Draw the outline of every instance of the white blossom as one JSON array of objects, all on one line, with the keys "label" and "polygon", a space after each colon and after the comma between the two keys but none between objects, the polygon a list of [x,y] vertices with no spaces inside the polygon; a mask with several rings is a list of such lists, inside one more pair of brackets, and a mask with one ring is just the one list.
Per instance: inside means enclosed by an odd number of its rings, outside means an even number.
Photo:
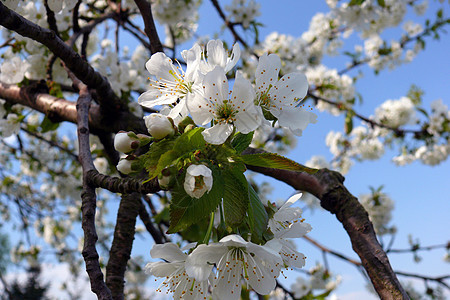
[{"label": "white blossom", "polygon": [[221,67],[216,66],[213,71],[206,74],[203,81],[204,97],[196,97],[188,102],[188,108],[196,124],[205,125],[213,120],[214,124],[211,128],[205,129],[202,133],[206,142],[213,144],[222,144],[233,132],[235,127],[239,132],[246,134],[254,130],[260,125],[261,121],[260,113],[253,104],[253,99],[255,98],[254,91],[249,81],[243,77],[241,73],[237,72],[236,77],[231,95],[229,95],[228,82],[224,71]]},{"label": "white blossom", "polygon": [[184,183],[184,188],[187,194],[197,199],[202,197],[206,191],[207,194],[212,189],[213,183],[212,171],[208,167],[204,165],[195,165],[193,164],[188,167],[186,171],[186,175]]},{"label": "white blossom", "polygon": [[163,244],[155,244],[150,252],[152,258],[160,258],[166,261],[154,262],[148,263],[145,268],[145,272],[156,277],[166,277],[157,291],[162,293],[162,289],[166,289],[168,293],[173,293],[173,299],[186,299],[190,300],[207,299],[208,285],[207,277],[206,279],[200,281],[187,274],[185,267],[185,262],[187,258],[187,254],[183,253],[177,245],[173,243],[167,243]]},{"label": "white blossom", "polygon": [[189,256],[186,262],[186,270],[189,276],[193,276],[198,280],[206,280],[210,275],[212,268],[212,264],[216,264],[217,272],[212,283],[213,292],[213,298],[236,300],[240,298],[241,284],[242,277],[258,294],[267,295],[276,287],[276,279],[280,272],[282,265],[282,260],[277,251],[269,247],[262,246],[246,241],[238,235],[233,234],[223,238],[217,243],[199,245]]},{"label": "white blossom", "polygon": [[144,117],[145,123],[149,133],[152,136],[156,139],[162,139],[169,135],[173,135],[175,131],[172,122],[165,116],[161,114],[155,113],[153,113],[149,115]]},{"label": "white blossom", "polygon": [[301,100],[306,96],[308,88],[308,83],[305,75],[299,72],[286,74],[278,81],[278,76],[281,66],[281,60],[277,55],[273,54],[268,55],[264,54],[259,60],[255,75],[256,79],[256,104],[262,107],[263,110],[269,112],[277,118],[279,124],[284,127],[288,127],[295,135],[301,135],[303,131],[309,123],[315,123],[317,118],[315,114],[299,106]]},{"label": "white blossom", "polygon": [[23,79],[26,71],[29,65],[26,61],[22,61],[20,57],[16,56],[12,58],[7,60],[6,60],[1,64],[0,71],[0,81],[10,84],[15,84],[21,82]]}]

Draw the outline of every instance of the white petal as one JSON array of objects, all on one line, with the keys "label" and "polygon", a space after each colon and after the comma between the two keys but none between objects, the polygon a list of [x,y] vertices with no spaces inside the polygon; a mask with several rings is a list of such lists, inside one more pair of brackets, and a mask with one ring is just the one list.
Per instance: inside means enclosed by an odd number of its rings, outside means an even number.
[{"label": "white petal", "polygon": [[[236,234],[232,234],[224,237],[218,242],[222,243],[226,243],[227,246],[233,245],[237,245],[239,247],[245,246],[249,243],[248,242],[244,240],[241,236]],[[234,242],[232,243],[229,242]]]},{"label": "white petal", "polygon": [[297,222],[292,224],[289,228],[282,231],[278,231],[274,233],[276,238],[298,238],[302,237],[312,230],[312,229],[311,225],[307,223]]},{"label": "white petal", "polygon": [[308,124],[317,122],[317,115],[312,112],[305,109],[301,107],[293,107],[291,108],[285,107],[281,110],[275,109],[271,111],[278,119],[280,126],[287,127],[295,134],[299,136],[303,130],[305,130]]},{"label": "white petal", "polygon": [[195,123],[200,125],[204,125],[208,123],[212,120],[213,116],[208,107],[209,102],[204,98],[203,94],[193,93],[195,94],[189,93],[187,96],[186,101],[188,109]]},{"label": "white petal", "polygon": [[177,95],[168,94],[158,89],[151,86],[150,89],[139,96],[138,101],[139,104],[146,107],[151,108],[157,105],[163,105],[170,104],[174,103],[177,99]]},{"label": "white petal", "polygon": [[236,300],[240,299],[242,271],[242,263],[240,260],[236,260],[232,255],[232,251],[228,251],[222,258],[217,265],[217,274],[213,283],[213,299],[225,299]]},{"label": "white petal", "polygon": [[255,93],[253,88],[249,80],[247,80],[239,70],[236,74],[236,76],[230,101],[236,106],[240,106],[240,110],[241,110],[250,106],[253,107],[254,105]]},{"label": "white petal", "polygon": [[228,251],[227,247],[219,244],[213,244],[209,245],[201,244],[190,254],[186,260],[185,268],[188,275],[195,278],[200,281],[204,281],[210,276],[212,268],[214,263],[218,263],[221,257]]},{"label": "white petal", "polygon": [[218,145],[223,144],[231,134],[233,131],[233,125],[231,124],[216,124],[216,125],[203,131],[202,134],[206,142],[211,144]]},{"label": "white petal", "polygon": [[145,267],[145,272],[154,276],[159,277],[165,277],[169,276],[178,269],[179,265],[177,264],[168,263],[164,262],[151,262],[153,263],[148,263]]},{"label": "white petal", "polygon": [[253,257],[249,255],[246,257],[249,265],[248,276],[247,280],[252,288],[259,294],[263,295],[267,295],[273,290],[274,290],[276,286],[276,282],[274,277],[278,277],[279,272],[271,272],[272,269],[268,269],[257,256]]},{"label": "white petal", "polygon": [[240,48],[238,43],[236,43],[233,45],[233,49],[230,58],[227,59],[227,63],[224,69],[226,73],[232,69],[237,63],[240,57],[240,52],[241,54]]},{"label": "white petal", "polygon": [[198,68],[199,68],[199,64],[201,60],[201,56],[202,50],[200,46],[201,45],[196,44],[189,50],[183,50],[181,54],[186,63],[185,81],[192,82],[196,80]]},{"label": "white petal", "polygon": [[207,52],[208,64],[211,66],[220,66],[223,68],[226,66],[227,56],[221,40],[210,40],[207,44]]},{"label": "white petal", "polygon": [[153,259],[154,258],[160,258],[166,260],[170,262],[179,261],[185,261],[187,257],[187,255],[181,251],[179,247],[175,244],[170,242],[169,243],[161,244],[155,244],[151,250],[150,253]]},{"label": "white petal", "polygon": [[274,54],[267,55],[267,52],[259,58],[259,62],[257,68],[255,72],[256,84],[256,88],[257,92],[262,93],[266,92],[270,84],[273,86],[278,80],[278,76],[281,66],[281,61],[278,55]]},{"label": "white petal", "polygon": [[205,98],[210,102],[215,103],[222,104],[224,100],[228,99],[228,81],[225,74],[224,70],[220,67],[216,66],[212,71],[207,73],[203,81],[204,93]]},{"label": "white petal", "polygon": [[294,99],[302,99],[306,96],[308,89],[308,82],[306,76],[302,73],[297,72],[284,75],[274,86],[270,93],[272,95],[272,99],[276,98],[275,103],[274,104],[278,106],[277,102],[280,103],[280,100],[283,105],[294,103],[295,105]]},{"label": "white petal", "polygon": [[242,111],[237,114],[236,114],[234,124],[239,132],[246,134],[257,129],[261,124],[262,119],[260,115],[256,109],[252,107],[251,108],[247,108],[246,111]]},{"label": "white petal", "polygon": [[146,68],[149,72],[152,75],[156,76],[157,80],[161,78],[168,81],[174,81],[174,77],[169,73],[174,71],[174,67],[171,59],[161,52],[160,52],[153,54],[150,59],[146,62]]}]

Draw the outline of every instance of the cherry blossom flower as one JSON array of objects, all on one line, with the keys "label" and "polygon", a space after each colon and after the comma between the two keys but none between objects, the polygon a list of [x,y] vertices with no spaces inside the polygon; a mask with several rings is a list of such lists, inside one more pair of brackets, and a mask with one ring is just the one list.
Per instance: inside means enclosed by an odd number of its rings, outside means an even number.
[{"label": "cherry blossom flower", "polygon": [[190,165],[186,171],[186,175],[184,183],[184,188],[187,194],[195,198],[201,198],[205,192],[209,192],[212,188],[213,182],[212,172],[209,168],[204,165]]},{"label": "cherry blossom flower", "polygon": [[309,123],[315,123],[317,116],[313,113],[299,106],[299,101],[306,96],[308,89],[308,83],[305,75],[298,72],[286,74],[278,81],[278,77],[281,66],[281,60],[277,55],[273,54],[269,55],[265,54],[260,57],[255,75],[256,77],[256,104],[262,107],[265,113],[269,113],[278,120],[279,124],[284,127],[288,127],[294,134],[300,136]]},{"label": "cherry blossom flower", "polygon": [[127,156],[124,156],[124,157],[120,159],[116,167],[118,171],[124,174],[129,174],[133,172],[132,167],[132,161],[125,158]]},{"label": "cherry blossom flower", "polygon": [[228,235],[220,240],[219,243],[215,243],[207,245],[204,244],[200,245],[191,253],[186,261],[186,270],[189,275],[194,277],[198,280],[204,280],[210,276],[213,263],[217,268],[217,272],[212,284],[213,288],[213,297],[216,299],[240,299],[241,279],[243,278],[257,294],[268,295],[276,286],[276,281],[282,266],[282,261],[278,252],[280,248],[276,249],[247,242],[240,235]]},{"label": "cherry blossom flower", "polygon": [[181,54],[187,65],[185,73],[179,63],[176,67],[170,58],[160,52],[153,54],[146,64],[146,67],[150,74],[157,78],[150,81],[150,89],[142,94],[141,94],[137,101],[143,106],[150,108],[159,105],[167,105],[176,104],[173,110],[177,113],[187,115],[187,111],[185,105],[186,98],[192,93],[201,92],[201,88],[196,84],[198,76],[198,66],[200,62],[201,54],[201,48],[197,43],[189,50],[184,50]]},{"label": "cherry blossom flower", "polygon": [[303,193],[298,193],[289,198],[280,208],[269,220],[269,228],[274,234],[276,238],[298,238],[303,236],[307,233],[312,229],[309,223],[303,223],[304,219],[299,219],[301,218],[302,210],[297,207],[292,207],[290,206],[299,200]]},{"label": "cherry blossom flower", "polygon": [[198,124],[205,125],[214,119],[214,125],[202,132],[206,142],[218,145],[224,143],[228,137],[232,134],[234,127],[239,131],[245,134],[254,130],[260,125],[261,121],[260,113],[254,105],[253,100],[255,96],[251,83],[243,77],[242,73],[237,72],[232,93],[229,97],[228,82],[224,71],[220,66],[216,66],[212,71],[206,74],[203,81],[204,97],[193,97],[187,104],[194,121]]},{"label": "cherry blossom flower", "polygon": [[167,243],[163,244],[155,244],[150,252],[152,258],[160,258],[166,261],[154,262],[148,263],[145,268],[145,272],[156,277],[165,277],[165,279],[157,290],[158,292],[162,292],[162,288],[165,288],[169,292],[173,293],[173,299],[207,299],[208,281],[206,280],[199,281],[188,275],[185,269],[185,262],[188,256],[174,243]]}]

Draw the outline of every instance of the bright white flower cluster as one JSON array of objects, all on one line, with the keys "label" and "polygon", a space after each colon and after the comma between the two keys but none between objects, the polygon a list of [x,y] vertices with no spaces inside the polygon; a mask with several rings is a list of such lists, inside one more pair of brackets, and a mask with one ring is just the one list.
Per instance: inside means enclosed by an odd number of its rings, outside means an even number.
[{"label": "bright white flower cluster", "polygon": [[379,191],[373,191],[372,194],[365,194],[359,196],[360,203],[364,206],[374,227],[375,231],[378,235],[382,235],[392,233],[396,230],[394,226],[389,227],[388,224],[392,218],[392,211],[394,208],[394,203],[392,199],[386,194]]},{"label": "bright white flower cluster", "polygon": [[412,124],[416,121],[414,105],[410,98],[406,97],[402,97],[398,100],[388,100],[383,103],[380,107],[376,108],[375,115],[375,120],[381,123],[394,128],[409,124]]},{"label": "bright white flower cluster", "polygon": [[291,289],[293,294],[296,299],[301,298],[311,293],[312,295],[314,290],[322,290],[331,291],[335,289],[341,280],[341,276],[334,276],[320,264],[318,264],[309,271],[310,276],[308,280],[302,277],[297,277],[296,282],[291,285]]},{"label": "bright white flower cluster", "polygon": [[199,245],[188,255],[183,252],[174,243],[168,243],[161,245],[155,245],[150,252],[153,258],[162,258],[166,262],[153,262],[146,265],[146,272],[157,277],[166,277],[158,291],[165,289],[169,292],[174,293],[174,298],[181,299],[207,299],[210,290],[214,299],[240,299],[241,285],[244,282],[258,294],[266,295],[276,288],[276,279],[284,268],[292,267],[301,268],[305,263],[305,256],[295,250],[293,244],[289,239],[302,237],[311,230],[311,226],[301,220],[301,210],[290,206],[301,197],[301,194],[296,194],[277,210],[269,221],[269,228],[274,234],[274,238],[263,245],[259,245],[245,240],[241,236],[233,234],[224,237],[218,242]]},{"label": "bright white flower cluster", "polygon": [[[344,104],[354,102],[355,96],[354,82],[353,82],[352,78],[347,75],[339,75],[336,69],[329,69],[322,65],[316,66],[318,67],[307,69],[306,74],[310,83],[316,87],[316,93],[320,96],[326,99],[334,99]],[[342,110],[335,106],[319,100],[317,103],[316,108],[322,111],[327,111],[336,116],[342,113]],[[325,89],[319,89],[324,85]]]},{"label": "bright white flower cluster", "polygon": [[225,6],[225,9],[230,13],[229,16],[230,21],[237,23],[242,23],[243,28],[248,28],[251,22],[255,21],[255,18],[261,15],[260,10],[260,4],[253,0],[233,0],[230,5]]},{"label": "bright white flower cluster", "polygon": [[271,120],[277,120],[280,125],[289,128],[295,135],[300,135],[309,123],[316,123],[316,115],[300,106],[300,102],[306,95],[309,86],[304,74],[297,72],[286,74],[279,81],[278,77],[281,67],[281,60],[274,54],[261,56],[255,73],[255,87],[243,76],[241,72],[237,70],[232,92],[229,91],[229,85],[226,73],[232,69],[240,58],[240,48],[236,43],[230,56],[226,52],[221,41],[217,40],[210,40],[206,46],[206,55],[200,45],[196,44],[189,50],[182,51],[182,55],[187,64],[186,71],[181,70],[181,65],[175,66],[170,58],[163,53],[155,53],[145,65],[151,75],[155,77],[151,82],[149,90],[139,97],[139,103],[144,106],[151,107],[163,105],[171,105],[171,109],[167,114],[177,123],[190,113],[195,123],[203,126],[212,122],[212,126],[201,132],[208,143],[217,145],[224,143],[235,130],[245,134],[255,130],[261,126],[265,117]]}]

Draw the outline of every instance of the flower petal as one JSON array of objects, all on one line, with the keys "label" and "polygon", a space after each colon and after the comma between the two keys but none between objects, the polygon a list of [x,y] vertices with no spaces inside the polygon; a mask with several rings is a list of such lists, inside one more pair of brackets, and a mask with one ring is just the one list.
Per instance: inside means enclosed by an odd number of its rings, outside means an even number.
[{"label": "flower petal", "polygon": [[274,54],[267,55],[266,53],[259,58],[259,62],[255,72],[256,82],[256,91],[260,93],[265,93],[268,89],[270,84],[274,85],[278,80],[278,75],[281,68],[281,61],[278,55]]},{"label": "flower petal", "polygon": [[[295,103],[294,99],[302,99],[306,96],[308,89],[308,82],[306,76],[302,73],[297,72],[284,75],[279,81],[275,83],[273,88],[271,91],[272,99],[276,98],[275,102],[281,102],[284,105],[296,104]],[[278,106],[279,104],[275,103],[274,104]]]},{"label": "flower petal", "polygon": [[234,128],[232,124],[226,124],[220,123],[222,124],[217,124],[210,128],[206,129],[202,132],[202,134],[206,142],[211,144],[218,145],[223,144],[231,134],[233,132],[233,128]]},{"label": "flower petal", "polygon": [[223,46],[223,44],[221,40],[210,40],[207,44],[207,52],[208,64],[211,66],[221,66],[223,69],[226,65],[227,59],[227,55]]},{"label": "flower petal", "polygon": [[312,112],[305,109],[301,107],[294,107],[290,108],[286,107],[281,110],[275,108],[270,110],[278,119],[280,126],[287,127],[297,136],[301,136],[302,131],[306,129],[307,125],[310,123],[317,123],[317,115]]},{"label": "flower petal", "polygon": [[209,101],[216,105],[215,103],[222,104],[224,100],[228,99],[228,81],[225,74],[224,70],[220,67],[216,66],[212,71],[207,73],[203,81],[204,93],[205,98]]},{"label": "flower petal", "polygon": [[174,103],[177,99],[177,97],[173,95],[163,92],[160,89],[150,86],[150,89],[139,96],[138,101],[139,104],[146,107],[151,108],[157,105],[163,105],[170,104]]},{"label": "flower petal", "polygon": [[187,257],[187,255],[181,251],[179,247],[175,244],[170,242],[169,243],[161,244],[155,244],[151,250],[150,253],[153,259],[154,258],[160,258],[170,262],[181,261],[185,261]]},{"label": "flower petal", "polygon": [[158,52],[154,54],[153,54],[150,59],[146,62],[146,68],[149,72],[152,75],[156,76],[158,80],[162,78],[163,79],[169,81],[174,81],[174,77],[169,73],[176,71],[173,65],[172,60],[163,53],[162,52]]},{"label": "flower petal", "polygon": [[219,244],[211,244],[209,245],[201,244],[190,254],[186,260],[185,268],[188,275],[195,278],[200,281],[206,280],[210,275],[212,270],[213,264],[219,262],[220,258],[228,251],[227,247]]},{"label": "flower petal", "polygon": [[238,43],[235,43],[233,46],[232,52],[230,57],[227,60],[226,67],[225,65],[224,69],[226,73],[232,69],[237,63],[240,57],[240,52],[241,54],[240,48]]},{"label": "flower petal", "polygon": [[150,274],[156,277],[165,277],[169,276],[179,268],[180,264],[176,263],[171,263],[163,262],[159,261],[161,262],[154,262],[148,263],[145,267],[145,273]]}]

